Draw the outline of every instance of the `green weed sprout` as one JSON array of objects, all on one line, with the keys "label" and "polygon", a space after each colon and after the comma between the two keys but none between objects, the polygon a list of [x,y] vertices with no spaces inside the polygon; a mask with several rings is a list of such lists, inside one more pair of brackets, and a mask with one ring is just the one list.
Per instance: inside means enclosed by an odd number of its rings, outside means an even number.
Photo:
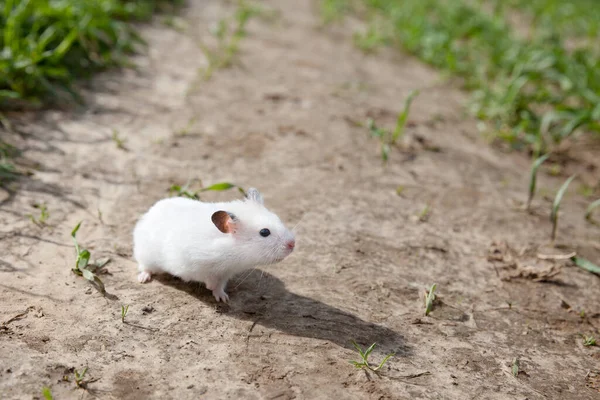
[{"label": "green weed sprout", "polygon": [[121,318],[123,323],[125,323],[125,318],[128,312],[129,306],[130,305],[125,306],[121,305]]},{"label": "green weed sprout", "polygon": [[74,243],[77,256],[75,267],[71,269],[76,275],[82,276],[93,284],[102,294],[106,294],[105,286],[101,280],[95,273],[99,271],[110,261],[110,258],[101,259],[91,263],[90,262],[91,253],[87,250],[80,247],[76,238],[76,234],[80,227],[82,222],[79,222],[73,230],[72,229],[71,235]]},{"label": "green weed sprout", "polygon": [[79,372],[75,369],[74,372],[76,386],[81,388],[82,387],[85,385],[84,378],[87,372],[88,368],[89,367],[85,367],[81,373]]},{"label": "green weed sprout", "polygon": [[582,336],[584,340],[584,346],[596,346],[597,344],[596,340],[594,336],[588,336],[582,335]]},{"label": "green weed sprout", "polygon": [[596,275],[600,276],[600,266],[599,266],[584,258],[576,256],[575,256],[571,258],[571,261],[573,261],[575,265],[589,272],[596,274]]},{"label": "green weed sprout", "polygon": [[515,358],[513,361],[511,371],[512,369],[512,375],[515,377],[517,377],[519,373],[520,362],[519,358]]},{"label": "green weed sprout", "polygon": [[230,29],[229,22],[225,19],[221,19],[217,27],[213,32],[218,41],[217,49],[211,49],[202,42],[199,42],[198,45],[208,61],[208,66],[201,70],[203,79],[206,80],[210,79],[215,70],[230,67],[233,63],[235,57],[239,51],[239,44],[241,40],[246,34],[245,28],[251,17],[262,14],[263,10],[256,6],[251,6],[244,0],[238,2],[238,7],[234,15],[233,29]]},{"label": "green weed sprout", "polygon": [[550,154],[548,153],[536,159],[533,163],[531,169],[530,176],[529,193],[527,202],[526,206],[526,210],[529,211],[531,206],[532,201],[534,197],[536,190],[537,172],[542,163],[549,158]]},{"label": "green weed sprout", "polygon": [[121,136],[118,130],[114,129],[113,128],[112,135],[112,139],[118,149],[125,150],[126,150],[125,144],[126,140],[126,139]]},{"label": "green weed sprout", "polygon": [[50,389],[51,388],[45,387],[42,390],[42,395],[43,395],[45,400],[53,400],[53,396]]},{"label": "green weed sprout", "polygon": [[433,284],[430,289],[426,296],[425,301],[425,316],[429,315],[433,308],[433,304],[436,297],[435,295],[435,291],[437,287],[437,284]]},{"label": "green weed sprout", "polygon": [[351,341],[354,346],[358,351],[362,361],[349,361],[357,368],[362,369],[366,369],[370,370],[374,372],[378,372],[389,359],[396,354],[393,353],[388,354],[381,362],[378,366],[374,367],[370,365],[368,359],[370,354],[376,346],[376,343],[374,343],[368,348],[364,352],[362,349],[355,341]]},{"label": "green weed sprout", "polygon": [[46,222],[49,217],[49,213],[46,205],[44,204],[37,204],[33,207],[40,209],[40,216],[36,218],[33,214],[29,214],[29,217],[31,221],[35,224],[39,226],[44,226]]},{"label": "green weed sprout", "polygon": [[600,199],[598,199],[590,204],[587,208],[585,214],[585,219],[587,220],[591,220],[592,218],[592,213],[594,210],[596,208],[600,206]]},{"label": "green weed sprout", "polygon": [[371,136],[379,139],[381,144],[381,156],[384,163],[388,161],[391,147],[396,144],[398,140],[404,135],[404,130],[412,102],[419,92],[414,89],[409,95],[405,101],[403,110],[398,115],[395,128],[393,132],[378,127],[373,119],[368,119],[366,124]]},{"label": "green weed sprout", "polygon": [[558,191],[556,195],[553,203],[552,208],[550,219],[552,223],[552,228],[551,239],[554,243],[556,236],[558,220],[558,214],[561,202],[564,195],[569,185],[576,175],[573,175],[565,181]]},{"label": "green weed sprout", "polygon": [[239,186],[228,182],[224,182],[218,183],[212,185],[198,190],[194,192],[190,191],[190,182],[183,186],[177,185],[172,185],[169,190],[172,193],[176,193],[177,196],[190,198],[196,200],[200,200],[199,193],[209,191],[221,191],[228,190],[233,188],[237,188],[240,193],[245,196],[246,194],[245,190]]},{"label": "green weed sprout", "polygon": [[402,137],[404,133],[404,129],[407,121],[411,105],[415,97],[418,96],[419,92],[418,90],[412,90],[408,96],[405,101],[403,111],[399,113],[397,119],[396,126],[392,135],[392,144],[396,143],[398,139]]}]

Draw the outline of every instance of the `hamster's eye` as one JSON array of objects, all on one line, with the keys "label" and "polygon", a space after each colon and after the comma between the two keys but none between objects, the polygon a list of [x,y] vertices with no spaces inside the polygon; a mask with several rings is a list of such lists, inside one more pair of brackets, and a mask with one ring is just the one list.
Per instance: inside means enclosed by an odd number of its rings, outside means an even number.
[{"label": "hamster's eye", "polygon": [[270,230],[265,228],[266,229],[263,229],[259,232],[262,237],[268,237],[270,234],[271,233]]}]

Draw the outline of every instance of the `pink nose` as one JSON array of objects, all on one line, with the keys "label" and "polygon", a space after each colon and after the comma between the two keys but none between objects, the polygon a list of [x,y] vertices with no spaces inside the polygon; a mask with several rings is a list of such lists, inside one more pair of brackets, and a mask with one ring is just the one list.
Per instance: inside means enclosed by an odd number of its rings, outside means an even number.
[{"label": "pink nose", "polygon": [[288,240],[287,244],[286,244],[289,249],[294,249],[295,245],[295,241],[293,240],[289,241]]}]

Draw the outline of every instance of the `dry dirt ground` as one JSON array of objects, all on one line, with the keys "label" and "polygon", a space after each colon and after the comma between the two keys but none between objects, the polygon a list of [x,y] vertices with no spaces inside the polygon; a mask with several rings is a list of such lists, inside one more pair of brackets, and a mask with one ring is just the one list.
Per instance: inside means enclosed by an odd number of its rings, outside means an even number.
[{"label": "dry dirt ground", "polygon": [[[599,399],[600,352],[597,347],[584,347],[581,334],[600,334],[600,278],[563,261],[541,260],[536,254],[578,252],[592,260],[600,261],[600,228],[582,220],[586,201],[572,189],[563,206],[558,240],[563,249],[545,247],[550,231],[548,194],[552,194],[565,178],[540,177],[541,192],[530,215],[519,209],[526,195],[529,161],[524,155],[500,153],[483,141],[474,121],[462,117],[465,95],[416,60],[392,51],[367,57],[353,47],[349,27],[320,28],[314,3],[288,0],[262,2],[280,13],[274,20],[252,19],[236,65],[197,85],[198,69],[207,64],[196,40],[210,37],[208,27],[235,10],[230,4],[213,0],[195,2],[182,12],[188,27],[183,33],[157,23],[144,29],[150,52],[136,59],[140,70],[102,74],[87,90],[88,106],[80,111],[47,111],[14,121],[15,137],[35,171],[2,193],[0,259],[0,399],[42,398],[41,389],[49,386],[55,398],[146,399]],[[165,277],[140,285],[132,255],[131,232],[138,216],[167,193],[168,187],[198,177],[206,184],[224,181],[261,188],[268,206],[297,231],[298,249],[285,262],[237,278],[229,285],[230,305],[217,304],[206,288]],[[383,167],[377,141],[351,122],[373,117],[382,125],[391,127],[404,99],[413,88],[422,90],[411,111],[408,133],[410,149],[392,148],[390,163]],[[107,299],[70,271],[76,258],[69,233],[79,220],[83,222],[77,238],[95,257],[113,258],[102,278],[110,295]],[[348,362],[358,357],[350,341],[378,345],[371,357],[375,363],[392,351],[396,353],[378,375],[357,369]],[[437,282],[439,297],[431,316],[425,317],[421,291]],[[33,203],[46,203],[50,215],[45,228],[34,225],[26,215],[39,213]],[[87,389],[75,387],[72,370],[87,367]],[[205,194],[205,200],[238,198],[237,191]],[[111,137],[115,129],[126,141],[126,149],[118,149]],[[520,373],[515,378],[510,370],[515,357],[520,359]],[[131,305],[124,325],[121,320],[121,304]],[[427,205],[431,213],[422,221],[418,217]]]}]

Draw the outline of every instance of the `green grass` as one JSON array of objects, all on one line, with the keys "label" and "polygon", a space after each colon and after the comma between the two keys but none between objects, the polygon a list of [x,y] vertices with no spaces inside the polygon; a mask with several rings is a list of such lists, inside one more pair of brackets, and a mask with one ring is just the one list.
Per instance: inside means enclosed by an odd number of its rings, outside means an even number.
[{"label": "green grass", "polygon": [[[600,133],[600,46],[597,34],[600,21],[596,16],[600,7],[591,0],[564,2],[557,0],[510,0],[507,5],[501,0],[490,0],[485,3],[495,7],[482,7],[482,0],[457,0],[449,1],[427,0],[322,0],[321,7],[325,21],[334,20],[344,13],[353,12],[370,20],[387,20],[390,28],[376,32],[389,32],[389,37],[377,42],[391,42],[424,61],[460,79],[464,88],[473,93],[468,109],[480,119],[487,122],[487,130],[514,148],[532,150],[536,157],[578,130]],[[525,35],[510,23],[509,14],[518,12],[535,20],[535,27]],[[582,29],[570,29],[577,24]]]},{"label": "green grass", "polygon": [[28,215],[29,219],[36,225],[42,227],[46,225],[46,222],[49,217],[49,213],[46,205],[44,204],[35,204],[34,207],[40,210],[40,213],[37,217],[32,214]]},{"label": "green grass", "polygon": [[74,369],[74,375],[76,386],[80,388],[85,388],[86,383],[84,380],[86,374],[88,370],[88,367],[86,367],[80,372],[76,370],[78,369]]},{"label": "green grass", "polygon": [[42,390],[42,395],[43,395],[45,400],[53,400],[53,396],[50,389],[51,388],[45,387]]},{"label": "green grass", "polygon": [[414,99],[420,93],[416,90],[412,90],[404,101],[403,110],[398,114],[395,127],[393,131],[379,127],[378,127],[373,119],[367,119],[366,126],[371,136],[379,139],[381,144],[381,156],[384,163],[388,161],[391,148],[397,144],[398,140],[403,138],[404,134],[404,129],[408,118],[411,105]]},{"label": "green grass", "polygon": [[519,367],[520,361],[518,357],[514,358],[511,369],[512,374],[514,377],[518,377],[519,373]]},{"label": "green grass", "polygon": [[585,215],[585,219],[589,221],[593,220],[592,219],[592,214],[595,208],[596,208],[600,207],[600,199],[598,199],[589,204],[589,205],[586,210]]},{"label": "green grass", "polygon": [[125,144],[127,140],[123,137],[121,135],[119,131],[115,129],[113,129],[111,138],[115,144],[118,149],[122,150],[126,150]]},{"label": "green grass", "polygon": [[584,346],[596,346],[597,344],[596,340],[594,336],[588,336],[582,335],[584,340]]},{"label": "green grass", "polygon": [[570,184],[575,177],[575,175],[573,175],[567,179],[559,189],[554,199],[551,211],[550,219],[552,224],[551,241],[554,242],[556,238],[557,229],[558,223],[559,210],[562,199],[568,188]]},{"label": "green grass", "polygon": [[175,0],[103,0],[89,1],[67,0],[1,0],[0,5],[0,25],[2,29],[0,40],[0,108],[10,108],[45,104],[67,100],[80,100],[74,87],[75,80],[89,77],[95,72],[109,67],[130,65],[126,56],[136,51],[136,46],[144,43],[129,22],[149,19],[154,12],[180,2]]},{"label": "green grass", "polygon": [[121,319],[124,324],[125,322],[125,318],[128,312],[129,306],[130,305],[123,306],[125,305],[121,305]]},{"label": "green grass", "polygon": [[172,185],[169,189],[170,195],[175,195],[180,197],[184,197],[196,200],[200,200],[200,193],[208,191],[223,191],[235,188],[237,188],[240,193],[245,196],[246,194],[245,190],[241,187],[228,182],[223,182],[217,183],[207,187],[202,187],[201,181],[199,181],[200,188],[194,191],[191,189],[191,185],[197,180],[188,181],[185,185]]},{"label": "green grass", "polygon": [[425,299],[425,316],[428,316],[433,309],[433,305],[436,297],[435,293],[436,287],[437,289],[437,284],[433,284],[430,289],[426,294]]},{"label": "green grass", "polygon": [[[13,146],[0,140],[0,186],[1,186],[15,179],[18,175],[18,173],[12,161],[12,160],[19,155],[18,150]],[[0,118],[2,118],[2,123],[3,127],[10,131],[10,125],[7,128],[6,124],[10,124],[7,120],[5,120],[0,114]]]},{"label": "green grass", "polygon": [[549,158],[550,154],[546,154],[536,159],[532,164],[530,175],[530,179],[528,199],[526,205],[526,210],[530,211],[532,201],[536,192],[537,172],[542,163],[548,158]]},{"label": "green grass", "polygon": [[354,341],[352,341],[353,346],[357,349],[361,359],[360,361],[350,361],[356,368],[363,369],[367,369],[374,372],[378,372],[384,365],[394,354],[393,353],[389,354],[381,361],[379,365],[373,367],[369,362],[369,358],[370,354],[374,349],[377,343],[373,343],[370,347],[363,351],[363,349]]},{"label": "green grass", "polygon": [[76,235],[81,225],[80,221],[72,231],[71,234],[74,244],[77,257],[76,259],[75,266],[72,270],[76,275],[82,276],[93,284],[94,287],[103,294],[106,294],[106,292],[104,284],[98,275],[109,261],[110,263],[110,258],[107,258],[90,262],[91,253],[87,250],[81,248],[77,240]]},{"label": "green grass", "polygon": [[[221,19],[216,28],[211,31],[217,40],[217,45],[212,47],[209,46],[202,41],[198,41],[198,45],[206,57],[208,62],[208,67],[199,69],[199,73],[202,80],[209,80],[215,71],[220,69],[227,68],[232,66],[239,51],[241,41],[246,35],[246,25],[252,17],[263,15],[267,12],[263,8],[243,0],[238,0],[237,8],[232,17]],[[196,82],[189,90],[192,91],[200,84]]]}]

